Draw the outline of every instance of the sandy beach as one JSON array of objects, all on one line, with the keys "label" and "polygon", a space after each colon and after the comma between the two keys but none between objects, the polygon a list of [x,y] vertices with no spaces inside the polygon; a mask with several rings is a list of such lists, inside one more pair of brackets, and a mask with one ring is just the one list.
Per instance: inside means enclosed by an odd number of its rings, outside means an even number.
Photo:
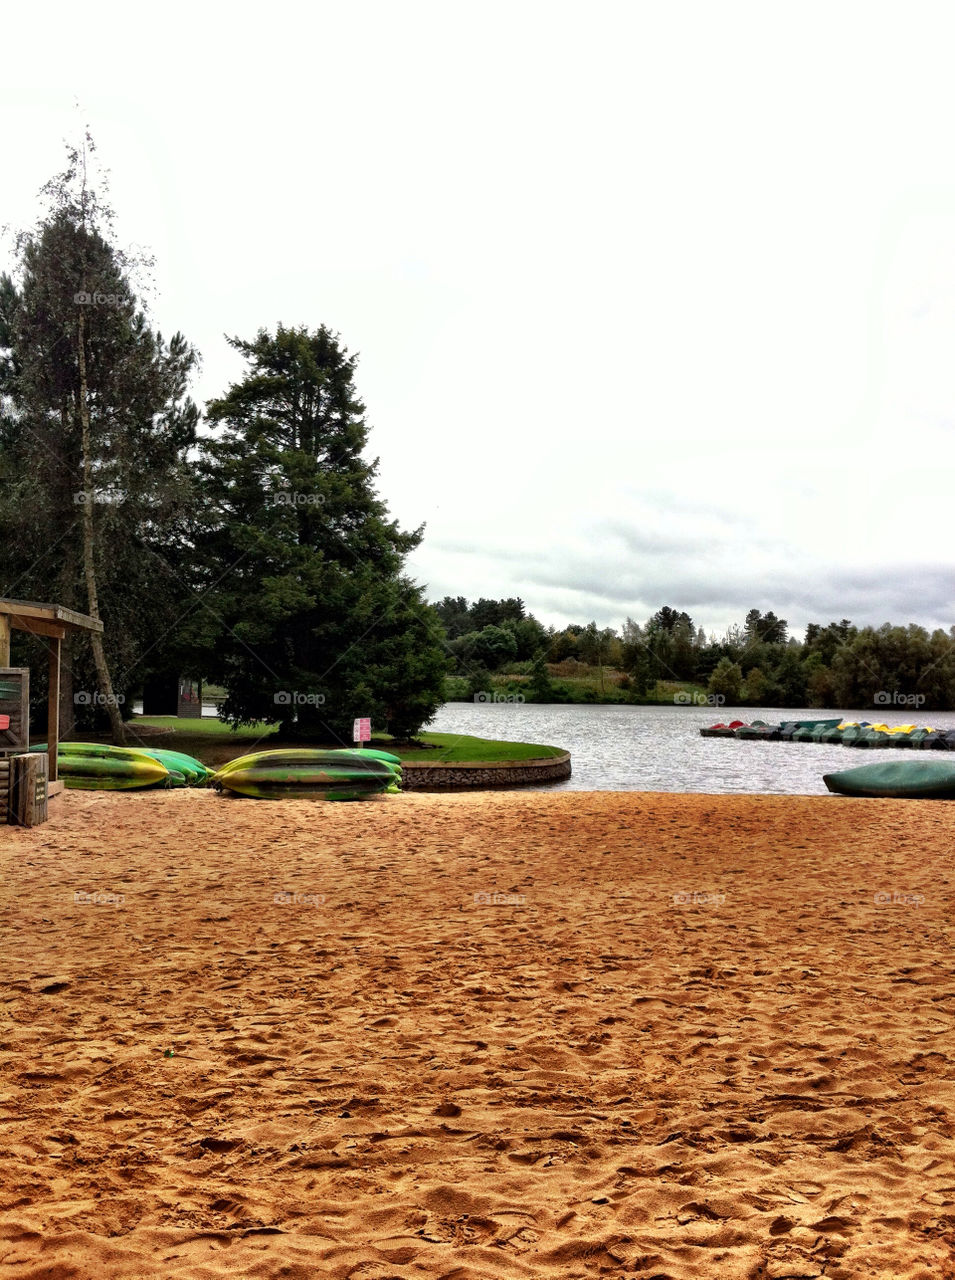
[{"label": "sandy beach", "polygon": [[946,803],[628,793],[404,795],[356,805],[228,800],[208,792],[70,793],[51,803],[51,821],[33,830],[0,828],[3,999],[0,1040],[0,1279],[329,1277],[356,1280],[520,1280],[525,1277],[950,1279],[955,1276],[955,936],[951,871],[955,807]]}]

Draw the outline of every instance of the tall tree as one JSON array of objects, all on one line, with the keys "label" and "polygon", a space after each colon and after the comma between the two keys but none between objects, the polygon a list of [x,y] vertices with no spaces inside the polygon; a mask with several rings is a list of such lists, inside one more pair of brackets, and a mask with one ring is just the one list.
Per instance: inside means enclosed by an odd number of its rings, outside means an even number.
[{"label": "tall tree", "polygon": [[[82,148],[69,150],[67,168],[42,189],[49,207],[36,230],[19,235],[17,279],[0,279],[0,576],[4,593],[51,598],[104,621],[107,634],[91,636],[98,704],[107,712],[115,741],[125,739],[120,705],[126,694],[115,687],[114,664],[121,668],[120,684],[127,690],[146,648],[155,644],[161,609],[185,590],[168,561],[169,531],[189,499],[186,453],[195,438],[197,412],[186,391],[195,355],[179,333],[168,344],[150,329],[128,277],[132,262],[113,243],[112,214],[87,179],[87,162],[93,145],[88,135]],[[155,560],[165,567],[166,580],[157,584]]]},{"label": "tall tree", "polygon": [[377,464],[362,457],[369,433],[354,383],[356,361],[324,325],[315,331],[279,326],[274,334],[261,330],[253,341],[229,340],[250,364],[246,376],[206,409],[217,434],[203,443],[201,469],[207,516],[202,536],[209,606],[220,622],[208,651],[207,669],[227,688],[223,717],[236,725],[262,720],[280,723],[282,732],[324,740],[348,740],[354,716],[369,716],[398,736],[410,736],[432,717],[443,697],[444,635],[438,615],[425,603],[420,589],[402,572],[404,559],[421,541],[423,531],[401,532],[374,489]]},{"label": "tall tree", "polygon": [[473,630],[468,601],[463,597],[454,598],[447,596],[441,601],[432,605],[440,619],[450,640],[453,640]]},{"label": "tall tree", "polygon": [[672,632],[677,625],[683,623],[688,629],[692,636],[693,626],[690,616],[684,611],[678,611],[669,606],[665,605],[658,610],[649,621],[647,625],[648,630],[660,632],[661,631]]},{"label": "tall tree", "polygon": [[768,611],[764,616],[756,607],[747,612],[744,624],[744,629],[746,636],[750,643],[785,643],[788,635],[788,625],[786,620],[777,618],[773,611]]}]

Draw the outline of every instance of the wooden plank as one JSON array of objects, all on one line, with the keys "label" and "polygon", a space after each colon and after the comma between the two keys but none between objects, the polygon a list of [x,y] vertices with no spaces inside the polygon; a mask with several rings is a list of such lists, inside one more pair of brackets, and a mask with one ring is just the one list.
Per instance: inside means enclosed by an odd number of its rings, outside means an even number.
[{"label": "wooden plank", "polygon": [[66,634],[66,626],[31,616],[10,613],[5,620],[12,629],[40,636],[53,637],[62,640]]},{"label": "wooden plank", "polygon": [[14,824],[22,825],[21,818],[25,808],[25,793],[24,782],[26,775],[26,766],[20,763],[26,759],[23,755],[11,756],[10,809],[9,807],[8,821]]},{"label": "wooden plank", "polygon": [[103,624],[101,620],[92,618],[62,606],[30,601],[22,601],[5,598],[0,598],[0,615],[17,615],[61,624],[71,629],[102,632]]},{"label": "wooden plank", "polygon": [[48,775],[47,758],[38,754],[37,758],[38,764],[36,772],[34,792],[34,825],[48,821]]},{"label": "wooden plank", "polygon": [[9,618],[0,613],[0,667],[9,667],[10,663],[10,636],[11,630]]}]

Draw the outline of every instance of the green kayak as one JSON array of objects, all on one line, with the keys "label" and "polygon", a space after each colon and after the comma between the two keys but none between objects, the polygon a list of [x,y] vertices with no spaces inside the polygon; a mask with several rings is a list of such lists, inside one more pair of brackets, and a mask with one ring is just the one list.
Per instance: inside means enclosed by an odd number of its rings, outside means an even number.
[{"label": "green kayak", "polygon": [[220,791],[224,789],[243,795],[264,799],[302,798],[334,800],[349,800],[396,789],[402,774],[396,758],[379,758],[371,753],[300,748],[258,753],[232,760],[215,774],[212,784]]},{"label": "green kayak", "polygon": [[221,778],[238,768],[245,769],[254,766],[268,768],[312,769],[317,767],[348,768],[362,775],[369,773],[377,777],[383,770],[401,776],[401,761],[388,753],[339,749],[290,748],[266,751],[235,758],[219,768],[214,776]]},{"label": "green kayak", "polygon": [[[209,769],[198,760],[184,753],[170,750],[141,747],[132,748],[118,747],[111,744],[76,742],[69,741],[58,745],[58,761],[65,757],[78,758],[93,758],[109,760],[134,759],[139,760],[146,756],[164,765],[169,772],[174,786],[191,785],[204,785],[213,775],[214,771]],[[32,751],[47,751],[46,743],[31,748]]]},{"label": "green kayak", "polygon": [[830,792],[849,796],[923,799],[955,798],[955,761],[912,759],[901,761],[884,761],[824,775],[823,779]]},{"label": "green kayak", "polygon": [[183,775],[187,786],[204,786],[213,776],[215,771],[208,768],[198,760],[186,754],[171,750],[147,748],[143,747],[140,751],[165,765],[170,772],[176,771]]},{"label": "green kayak", "polygon": [[[115,755],[75,755],[57,752],[57,772],[68,789],[111,790],[137,789],[161,785],[169,786],[176,784],[166,766],[145,754],[130,750],[114,749]],[[183,777],[180,785],[186,784]]]}]

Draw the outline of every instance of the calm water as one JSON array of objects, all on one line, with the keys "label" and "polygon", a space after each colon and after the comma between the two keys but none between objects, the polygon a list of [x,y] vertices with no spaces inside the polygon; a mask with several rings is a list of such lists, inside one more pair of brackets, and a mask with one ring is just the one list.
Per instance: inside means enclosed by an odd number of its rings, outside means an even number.
[{"label": "calm water", "polygon": [[897,714],[763,708],[720,708],[447,703],[438,712],[428,730],[559,746],[572,752],[573,777],[565,783],[552,784],[546,789],[675,791],[734,793],[828,794],[822,774],[885,759],[938,759],[936,752],[856,749],[807,743],[757,742],[700,738],[699,728],[720,721],[761,719],[773,723],[795,719],[865,719],[893,724],[913,723],[955,729],[955,712],[912,712]]}]

